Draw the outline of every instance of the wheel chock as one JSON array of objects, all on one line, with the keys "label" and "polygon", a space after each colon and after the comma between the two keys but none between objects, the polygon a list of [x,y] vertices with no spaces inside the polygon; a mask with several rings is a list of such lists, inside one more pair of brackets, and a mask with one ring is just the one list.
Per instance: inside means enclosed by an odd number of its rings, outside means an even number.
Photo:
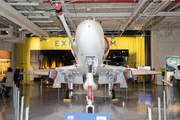
[{"label": "wheel chock", "polygon": [[71,102],[71,99],[63,99],[63,102],[69,102],[67,103]]},{"label": "wheel chock", "polygon": [[118,98],[114,99],[111,99],[111,102],[115,102],[118,101]]}]

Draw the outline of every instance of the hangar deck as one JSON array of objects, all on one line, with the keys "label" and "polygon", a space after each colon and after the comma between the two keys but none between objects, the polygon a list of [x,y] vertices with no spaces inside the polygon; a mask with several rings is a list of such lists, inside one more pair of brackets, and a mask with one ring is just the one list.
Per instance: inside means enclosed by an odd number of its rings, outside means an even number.
[{"label": "hangar deck", "polygon": [[[104,113],[110,115],[110,120],[143,120],[147,119],[147,109],[149,106],[152,110],[153,120],[158,120],[157,103],[157,97],[161,97],[161,109],[162,113],[161,115],[163,119],[163,106],[162,86],[147,84],[145,86],[145,93],[143,89],[143,85],[140,83],[136,85],[130,84],[126,95],[126,89],[121,89],[116,86],[113,87],[116,91],[116,97],[120,101],[113,102],[109,99],[107,91],[105,93],[105,86],[99,86],[98,91],[94,92],[95,108],[95,113]],[[43,85],[42,96],[39,88],[40,82],[31,83],[30,85],[25,85],[24,88],[25,104],[24,108],[30,106],[30,120],[58,120],[56,119],[62,120],[64,119],[64,115],[66,112],[79,113],[85,113],[85,107],[86,103],[85,99],[86,93],[82,88],[82,86],[77,85],[74,89],[74,96],[72,99],[71,103],[64,103],[63,100],[65,97],[66,86],[62,84],[62,88],[59,91],[59,96],[58,93],[58,89],[52,89],[50,85]],[[15,118],[13,103],[12,91],[11,89],[10,96],[12,97],[6,98],[3,95],[0,99],[0,120],[14,120]],[[168,98],[171,102],[169,109],[169,115],[167,115],[167,120],[180,120],[180,99],[178,95],[177,87],[173,87],[169,92],[172,96]],[[22,85],[19,90],[22,91]]]}]

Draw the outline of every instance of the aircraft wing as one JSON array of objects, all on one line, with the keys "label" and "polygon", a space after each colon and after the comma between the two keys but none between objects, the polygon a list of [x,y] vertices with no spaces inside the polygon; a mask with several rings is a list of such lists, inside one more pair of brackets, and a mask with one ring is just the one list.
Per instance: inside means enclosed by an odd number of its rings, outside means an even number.
[{"label": "aircraft wing", "polygon": [[131,70],[133,75],[150,75],[157,74],[161,74],[161,72],[159,71],[143,70],[132,68],[126,68],[121,66],[117,66],[105,65],[101,65],[103,66],[98,66],[97,71],[98,74],[105,72],[112,71],[124,70],[123,71]]},{"label": "aircraft wing", "polygon": [[161,74],[161,72],[160,71],[156,71],[146,70],[142,70],[138,69],[130,68],[132,71],[133,75],[148,75]]},{"label": "aircraft wing", "polygon": [[35,75],[48,75],[48,73],[50,70],[51,69],[47,69],[43,70],[39,70],[29,71],[21,72],[21,74]]},{"label": "aircraft wing", "polygon": [[127,82],[131,82],[133,81],[132,77],[134,76],[132,75],[148,75],[157,74],[161,74],[161,72],[157,71],[142,70],[131,68],[127,68],[120,66],[116,66],[104,65],[100,65],[102,66],[98,66],[96,72],[99,76],[99,84],[107,84],[112,82],[115,83],[120,83],[120,87],[123,88],[127,88],[128,86]]},{"label": "aircraft wing", "polygon": [[57,67],[53,69],[42,70],[30,71],[22,72],[21,74],[38,75],[48,75],[49,77],[49,82],[52,82],[53,84],[53,88],[60,88],[61,86],[60,82],[61,83],[67,83],[69,79],[70,81],[71,79],[74,84],[83,84],[83,74],[87,73],[87,68],[79,65],[72,65],[68,66],[62,67]]},{"label": "aircraft wing", "polygon": [[55,69],[51,69],[37,70],[29,71],[21,72],[21,74],[36,75],[48,75],[49,73],[49,71],[55,70],[53,71],[57,71],[61,72],[59,71],[66,73],[64,72],[70,71],[74,73],[83,73],[88,70],[84,69],[86,68],[76,65],[69,65],[71,66],[57,67]]}]

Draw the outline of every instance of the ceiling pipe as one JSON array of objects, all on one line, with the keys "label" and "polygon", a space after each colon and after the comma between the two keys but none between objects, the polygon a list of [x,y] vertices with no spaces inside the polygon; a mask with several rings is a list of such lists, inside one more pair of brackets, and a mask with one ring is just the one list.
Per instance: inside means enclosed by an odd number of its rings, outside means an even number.
[{"label": "ceiling pipe", "polygon": [[[68,1],[64,1],[62,2],[70,4],[74,4],[89,3],[137,3],[141,0],[114,0],[104,1],[106,0],[100,1],[96,1],[92,0],[94,1],[73,1],[75,2]],[[174,1],[170,1],[173,3],[180,3],[180,0],[176,0]],[[57,3],[61,3],[62,1],[54,1],[52,2],[53,4]],[[50,1],[49,0],[47,1],[43,1],[43,3],[50,3]],[[160,3],[164,1],[158,1],[154,3]]]},{"label": "ceiling pipe", "polygon": [[[132,20],[134,17],[142,7],[145,3],[147,1],[143,0],[141,2],[137,4],[137,8],[135,10],[131,15],[127,22],[122,26],[123,27],[119,29],[122,31],[126,30],[125,29]],[[121,34],[122,36],[122,33]]]},{"label": "ceiling pipe", "polygon": [[[114,1],[111,0],[109,1],[73,1],[75,2],[67,1],[63,1],[65,3],[71,4],[75,4],[88,3],[138,3],[139,0],[136,1],[132,0],[120,0],[122,1],[116,0],[112,0]],[[54,1],[52,2],[53,4],[57,3],[61,3],[62,1]],[[43,1],[43,3],[50,3],[49,0],[47,1]]]},{"label": "ceiling pipe", "polygon": [[141,17],[142,17],[147,10],[155,3],[151,2],[145,9],[141,14],[140,12],[140,15],[135,19],[137,20],[135,20],[130,24],[132,25]]},{"label": "ceiling pipe", "polygon": [[[155,15],[168,5],[169,2],[170,4],[170,1],[166,1],[159,6],[161,7],[156,8],[151,14],[151,15]],[[149,17],[145,17],[147,18],[143,20],[140,24],[140,26],[142,26],[146,24],[148,21],[149,23],[149,19],[150,20],[155,16],[147,16]]]},{"label": "ceiling pipe", "polygon": [[34,33],[38,36],[46,36],[48,37],[49,35],[35,24],[28,19],[24,16],[11,6],[7,3],[1,0],[0,3],[0,15],[1,15],[18,25],[24,28],[29,31]]}]

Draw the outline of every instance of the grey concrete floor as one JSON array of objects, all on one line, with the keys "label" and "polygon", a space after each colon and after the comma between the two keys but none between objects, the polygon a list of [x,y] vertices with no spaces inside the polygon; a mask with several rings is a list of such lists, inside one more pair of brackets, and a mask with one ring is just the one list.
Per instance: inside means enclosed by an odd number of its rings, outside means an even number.
[{"label": "grey concrete floor", "polygon": [[[161,103],[162,120],[163,118],[163,101],[162,86],[155,85],[151,84],[145,84],[145,90],[143,90],[143,83],[138,83],[137,85],[133,85],[129,84],[129,88],[127,90],[118,88],[115,84],[114,88],[116,92],[116,97],[119,100],[115,102],[111,102],[111,99],[109,99],[107,91],[108,86],[106,84],[106,92],[104,85],[99,85],[98,90],[94,93],[95,109],[95,113],[102,113],[110,115],[110,120],[143,120],[147,119],[147,110],[149,106],[152,110],[153,120],[158,120],[157,97],[161,97]],[[82,89],[82,85],[80,86],[78,85],[74,86],[74,95],[70,103],[64,103],[63,100],[65,97],[66,85],[62,85],[62,89],[59,89],[59,95],[58,93],[58,89],[53,89],[50,85],[44,84],[47,82],[43,80],[42,96],[40,90],[40,81],[36,82],[32,82],[24,85],[24,112],[26,107],[30,107],[29,116],[29,120],[63,120],[65,112],[80,113],[85,113],[86,99],[85,101],[86,92]],[[5,98],[4,95],[0,98],[0,120],[15,120],[15,111],[13,105],[12,89],[11,89],[9,98]],[[172,95],[167,99],[170,101],[170,105],[169,109],[170,113],[167,116],[167,120],[180,120],[180,100],[178,95],[178,91],[176,87],[172,87],[168,92]],[[22,84],[20,88],[21,96],[23,95],[23,89]],[[165,90],[166,92],[166,85]]]}]

